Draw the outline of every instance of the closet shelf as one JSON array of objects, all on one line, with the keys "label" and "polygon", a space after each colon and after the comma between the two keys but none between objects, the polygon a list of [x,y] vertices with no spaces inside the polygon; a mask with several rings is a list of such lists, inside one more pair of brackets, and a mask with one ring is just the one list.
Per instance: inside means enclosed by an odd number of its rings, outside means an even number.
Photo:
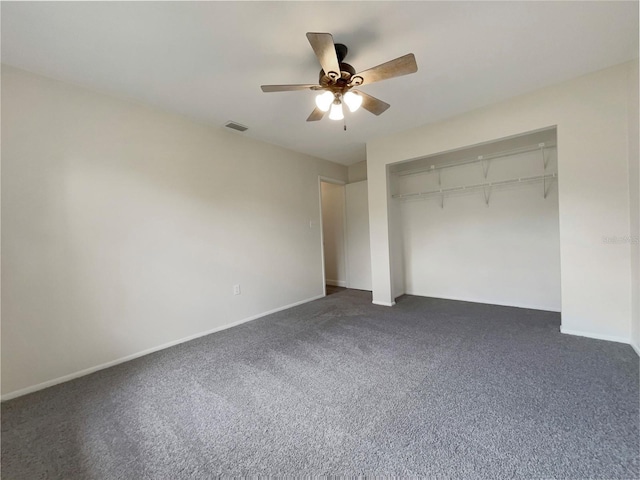
[{"label": "closet shelf", "polygon": [[[517,178],[500,181],[487,182],[478,184],[445,188],[421,192],[401,194],[394,194],[391,198],[398,199],[421,198],[431,196],[442,196],[450,194],[481,190],[485,191],[493,187],[499,187],[516,184],[533,183],[541,181],[545,182],[544,195],[545,199],[547,194],[546,181],[557,178],[557,173],[551,174]],[[488,204],[488,199],[485,194],[485,199]]]},{"label": "closet shelf", "polygon": [[493,159],[505,157],[536,151],[542,152],[543,160],[546,168],[546,162],[544,155],[545,150],[557,147],[555,143],[539,143],[539,144],[498,152],[492,154],[482,155],[457,161],[453,163],[440,165],[432,165],[428,167],[424,167],[417,169],[402,171],[393,173],[396,176],[405,176],[428,172],[432,172],[444,169],[450,168],[482,162],[487,162]]}]

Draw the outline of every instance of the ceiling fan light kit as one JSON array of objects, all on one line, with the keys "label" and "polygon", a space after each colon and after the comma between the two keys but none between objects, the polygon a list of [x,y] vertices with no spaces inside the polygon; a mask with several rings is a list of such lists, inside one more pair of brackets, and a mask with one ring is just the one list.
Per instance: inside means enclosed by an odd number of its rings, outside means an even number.
[{"label": "ceiling fan light kit", "polygon": [[341,102],[337,99],[336,99],[331,106],[329,117],[332,120],[340,120],[344,119],[344,115],[342,106]]},{"label": "ceiling fan light kit", "polygon": [[344,94],[344,102],[352,113],[358,110],[362,104],[364,98],[360,94],[356,92],[349,91]]},{"label": "ceiling fan light kit", "polygon": [[415,56],[411,53],[359,73],[350,65],[343,62],[349,50],[342,44],[335,44],[332,35],[328,33],[318,33],[308,32],[307,37],[322,67],[319,76],[319,84],[265,85],[261,87],[263,92],[275,92],[305,90],[320,91],[315,100],[316,107],[306,121],[317,121],[322,119],[325,113],[329,110],[329,118],[333,120],[344,120],[343,103],[347,105],[350,112],[355,112],[361,107],[375,115],[379,115],[388,109],[390,105],[361,91],[351,89],[372,83],[417,72],[417,66]]},{"label": "ceiling fan light kit", "polygon": [[317,95],[315,101],[317,108],[326,113],[330,108],[335,98],[332,92],[326,90],[325,92]]}]

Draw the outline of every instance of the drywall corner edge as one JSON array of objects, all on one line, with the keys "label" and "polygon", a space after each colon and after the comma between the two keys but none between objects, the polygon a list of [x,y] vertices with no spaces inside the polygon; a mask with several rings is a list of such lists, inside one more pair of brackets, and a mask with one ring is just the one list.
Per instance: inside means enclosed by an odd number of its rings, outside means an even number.
[{"label": "drywall corner edge", "polygon": [[372,301],[372,304],[382,306],[393,307],[396,303],[395,301],[391,302],[376,301]]},{"label": "drywall corner edge", "polygon": [[280,307],[221,326],[148,349],[108,362],[60,377],[28,387],[4,394],[0,397],[0,401],[4,402],[78,378],[88,375],[131,360],[187,342],[192,340],[246,323],[280,311],[295,307],[324,297],[326,295],[319,295]]}]

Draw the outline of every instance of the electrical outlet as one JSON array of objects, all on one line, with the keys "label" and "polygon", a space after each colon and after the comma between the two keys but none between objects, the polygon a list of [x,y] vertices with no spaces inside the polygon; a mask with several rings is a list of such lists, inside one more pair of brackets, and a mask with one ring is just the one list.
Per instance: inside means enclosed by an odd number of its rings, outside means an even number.
[{"label": "electrical outlet", "polygon": [[239,295],[241,294],[240,285],[238,284],[233,286],[233,294],[235,295]]}]

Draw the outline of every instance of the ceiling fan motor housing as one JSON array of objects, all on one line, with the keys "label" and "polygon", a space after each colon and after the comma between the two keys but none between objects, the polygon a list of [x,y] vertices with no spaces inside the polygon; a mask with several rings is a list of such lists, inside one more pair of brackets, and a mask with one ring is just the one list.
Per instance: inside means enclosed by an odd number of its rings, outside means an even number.
[{"label": "ceiling fan motor housing", "polygon": [[352,77],[355,75],[356,71],[351,65],[343,62],[348,52],[348,49],[346,45],[339,43],[334,44],[337,58],[340,70],[340,77],[335,79],[326,74],[325,70],[320,70],[319,79],[319,84],[325,88],[334,91],[334,93],[343,93],[347,91]]},{"label": "ceiling fan motor housing", "polygon": [[340,62],[339,64],[340,70],[340,77],[334,80],[326,74],[324,70],[320,70],[319,77],[319,84],[324,87],[336,86],[341,87],[345,87],[349,82],[351,78],[356,72],[353,66],[349,64]]},{"label": "ceiling fan motor housing", "polygon": [[339,63],[343,62],[344,58],[346,58],[348,51],[348,49],[346,45],[339,43],[335,44],[334,43],[337,58]]}]

